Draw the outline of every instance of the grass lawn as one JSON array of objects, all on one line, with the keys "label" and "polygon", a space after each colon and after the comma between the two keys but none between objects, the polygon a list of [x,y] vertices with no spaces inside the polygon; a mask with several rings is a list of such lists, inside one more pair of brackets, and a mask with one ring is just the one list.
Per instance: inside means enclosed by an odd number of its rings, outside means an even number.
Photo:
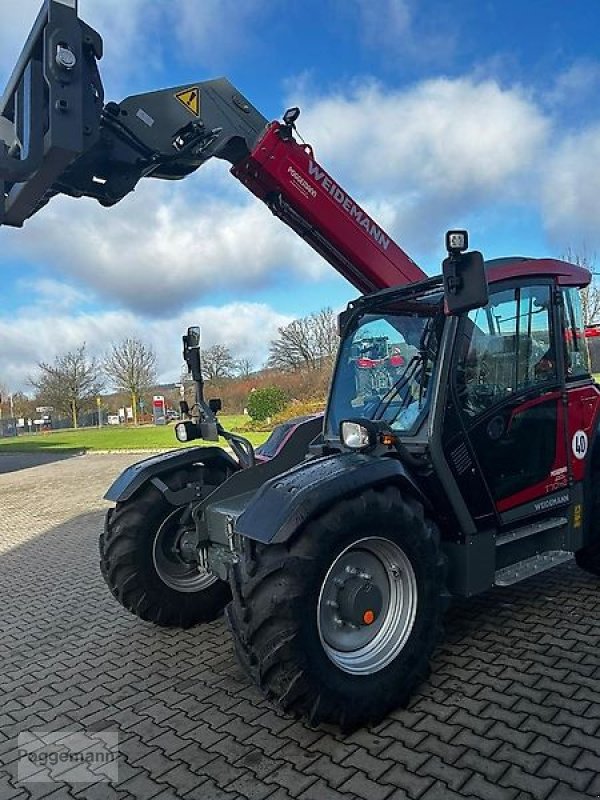
[{"label": "grass lawn", "polygon": [[[187,446],[179,443],[175,437],[173,424],[165,426],[146,425],[137,428],[122,426],[104,426],[100,429],[92,428],[62,430],[45,433],[25,434],[12,438],[0,438],[0,454],[19,451],[66,450],[84,450],[88,451],[103,450],[149,450],[166,448],[171,449]],[[226,429],[241,429],[247,419],[241,415],[223,415],[220,420]],[[256,446],[265,441],[269,434],[250,432],[245,436]],[[212,445],[212,443],[196,440],[189,445]],[[226,446],[226,441],[220,438],[219,445]]]}]

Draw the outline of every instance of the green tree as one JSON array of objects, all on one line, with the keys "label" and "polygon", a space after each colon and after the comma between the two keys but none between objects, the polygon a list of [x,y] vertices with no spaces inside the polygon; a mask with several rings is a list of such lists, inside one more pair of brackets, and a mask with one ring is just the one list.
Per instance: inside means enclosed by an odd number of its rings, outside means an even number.
[{"label": "green tree", "polygon": [[248,412],[251,418],[255,421],[264,421],[283,410],[287,404],[287,398],[285,392],[279,387],[272,386],[252,391],[248,397],[247,406]]}]

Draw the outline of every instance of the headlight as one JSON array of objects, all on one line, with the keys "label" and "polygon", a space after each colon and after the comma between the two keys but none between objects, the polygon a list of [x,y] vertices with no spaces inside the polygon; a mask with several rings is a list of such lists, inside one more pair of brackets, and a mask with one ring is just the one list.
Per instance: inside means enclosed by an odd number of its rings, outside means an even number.
[{"label": "headlight", "polygon": [[187,442],[198,438],[199,434],[196,426],[193,421],[188,420],[177,423],[174,428],[176,437],[179,442]]},{"label": "headlight", "polygon": [[340,437],[343,445],[349,449],[361,451],[367,450],[373,448],[377,443],[377,432],[375,426],[366,421],[343,421],[340,426]]}]

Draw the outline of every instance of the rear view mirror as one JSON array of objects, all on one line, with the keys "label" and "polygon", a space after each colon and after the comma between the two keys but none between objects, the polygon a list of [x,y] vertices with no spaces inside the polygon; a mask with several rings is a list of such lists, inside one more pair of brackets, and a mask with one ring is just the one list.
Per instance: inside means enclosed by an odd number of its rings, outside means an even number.
[{"label": "rear view mirror", "polygon": [[182,336],[183,344],[183,357],[195,381],[202,381],[201,363],[200,354],[201,330],[199,326],[188,327],[186,335]]},{"label": "rear view mirror", "polygon": [[201,337],[201,330],[199,326],[192,326],[187,329],[187,347],[191,349],[200,347]]},{"label": "rear view mirror", "polygon": [[488,288],[483,256],[478,250],[464,253],[452,253],[443,262],[443,271],[445,310],[446,315],[457,315],[467,311],[485,306],[488,302]]}]

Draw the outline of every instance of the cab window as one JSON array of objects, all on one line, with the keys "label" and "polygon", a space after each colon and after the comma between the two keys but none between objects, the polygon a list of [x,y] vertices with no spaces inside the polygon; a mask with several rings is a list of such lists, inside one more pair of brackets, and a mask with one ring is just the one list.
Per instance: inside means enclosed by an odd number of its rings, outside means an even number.
[{"label": "cab window", "polygon": [[562,289],[563,324],[565,347],[565,367],[567,380],[590,376],[590,356],[585,336],[585,331],[579,291],[575,288]]},{"label": "cab window", "polygon": [[558,377],[556,356],[552,332],[551,285],[515,287],[494,293],[485,307],[471,311],[462,323],[459,340],[457,369],[455,373],[456,393],[461,411],[467,416],[473,418],[515,394],[536,386],[556,382]]}]

